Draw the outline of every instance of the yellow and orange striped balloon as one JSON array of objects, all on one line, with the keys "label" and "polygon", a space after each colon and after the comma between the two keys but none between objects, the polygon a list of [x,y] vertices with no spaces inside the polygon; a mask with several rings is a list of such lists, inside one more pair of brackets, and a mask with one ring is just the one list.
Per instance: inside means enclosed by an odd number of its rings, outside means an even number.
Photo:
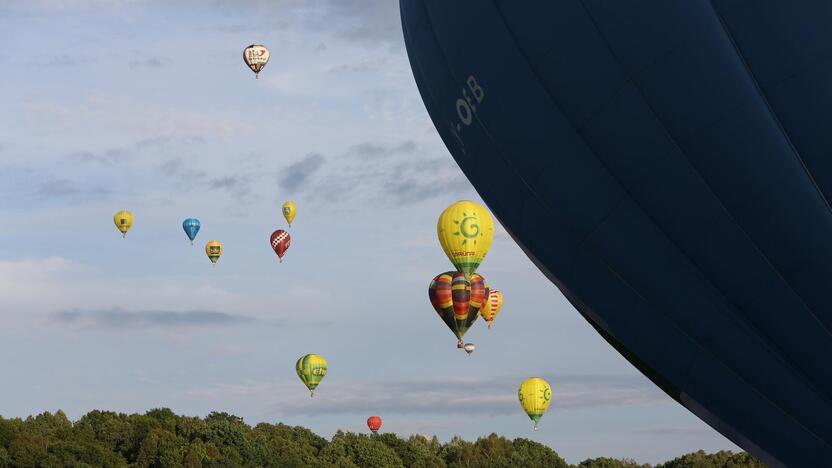
[{"label": "yellow and orange striped balloon", "polygon": [[491,289],[485,304],[480,310],[480,315],[485,321],[490,329],[493,322],[499,313],[503,303],[503,294],[498,290]]}]

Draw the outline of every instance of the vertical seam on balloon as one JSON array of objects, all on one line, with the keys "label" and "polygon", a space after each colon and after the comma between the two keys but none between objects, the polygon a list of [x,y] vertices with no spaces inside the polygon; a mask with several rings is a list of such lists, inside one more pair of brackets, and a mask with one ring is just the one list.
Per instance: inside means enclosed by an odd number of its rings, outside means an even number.
[{"label": "vertical seam on balloon", "polygon": [[[824,443],[826,443],[826,441],[787,412],[779,405],[756,389],[756,385],[753,385],[745,378],[735,370],[730,367],[723,361],[717,357],[717,354],[703,343],[699,340],[695,339],[686,332],[677,324],[675,320],[671,319],[679,330],[681,332],[687,336],[703,350],[719,361],[725,368],[730,370],[735,375],[744,382],[762,398],[767,401],[781,412],[785,416],[792,420],[797,424],[803,427]],[[680,248],[659,226],[653,219],[653,224],[661,231],[662,231],[667,239],[676,246],[677,250],[685,257],[686,257],[691,264],[698,272],[705,284],[710,285],[713,290],[719,295],[724,297],[726,303],[731,303],[733,302],[728,300],[719,288],[712,284],[704,276],[699,266],[690,259],[685,251]],[[782,353],[776,352],[772,349],[771,349],[773,345],[767,342],[771,340],[763,339],[760,335],[756,335],[751,334],[752,339],[762,345],[763,349],[767,349],[772,357],[784,364],[788,361],[783,358]],[[610,52],[619,64],[620,67],[620,62],[613,52],[608,42],[604,36],[600,34],[600,30],[597,24],[587,8],[583,0],[580,0],[583,8],[590,20],[593,26],[599,34]],[[623,279],[603,258],[599,257],[600,260],[614,273],[631,289],[640,297],[644,298],[635,288]],[[823,400],[823,395],[818,392],[812,382],[804,375],[802,371],[796,369],[796,377],[804,381],[809,380],[809,384],[815,390],[814,392]],[[757,327],[749,324],[748,323],[738,319],[735,314],[731,314],[734,315],[734,320],[738,325],[746,327],[753,327],[756,331]],[[664,126],[662,125],[668,136],[676,147],[684,154],[684,153]],[[600,159],[595,151],[591,149],[588,142],[584,136],[580,135],[589,149],[594,153],[603,166],[603,163]],[[498,4],[494,1],[493,5],[499,14],[500,17],[505,24],[505,20],[503,17]],[[480,119],[475,114],[475,118],[482,128],[484,126]],[[643,94],[636,84],[636,89],[643,98]],[[627,198],[633,199],[632,197],[626,189],[624,189],[627,194]],[[537,75],[536,71],[530,66],[532,74]],[[516,42],[516,38],[514,38],[510,31],[507,33]],[[553,103],[556,103],[550,93],[549,96]],[[648,105],[648,106],[653,114],[655,115],[655,111]],[[651,216],[645,212],[644,212],[646,216],[652,220]],[[490,134],[483,128],[486,134],[490,136]],[[548,95],[548,90],[546,90],[544,85],[544,90]],[[520,55],[523,56],[525,55],[520,51]],[[542,82],[538,76],[538,80]],[[609,174],[609,169],[606,170]],[[528,59],[526,59],[526,60],[528,64]],[[647,103],[645,99],[645,105]],[[732,221],[733,217],[731,217]],[[779,347],[777,347],[778,351]],[[730,215],[729,213],[725,210]]]},{"label": "vertical seam on balloon", "polygon": [[[685,157],[689,165],[694,171],[702,182],[707,186],[709,191],[717,201],[722,209],[729,218],[742,232],[771,268],[783,282],[800,300],[807,312],[832,336],[832,333],[825,325],[812,311],[801,297],[768,258],[764,253],[733,216],[695,166],[690,162],[689,158]],[[685,155],[684,151],[673,136],[657,117],[657,121],[661,126],[665,133],[671,141],[676,149],[683,155]],[[604,36],[600,33],[600,29],[592,18],[590,12],[584,7],[596,30],[607,45],[607,49],[618,63],[618,59],[615,55]],[[634,78],[632,78],[633,84],[645,104],[650,110],[656,118],[656,114],[652,107],[645,98]],[[688,256],[686,252],[677,245],[675,241],[672,241],[677,248],[696,268],[702,274],[701,267]],[[743,310],[734,301],[728,300],[726,296],[719,287],[708,281],[719,293],[725,297],[727,302],[734,304],[738,309]],[[652,217],[648,215],[655,225],[659,226]],[[670,238],[665,232],[665,237]],[[624,190],[629,194],[629,190]],[[664,234],[664,229],[660,229]],[[779,346],[775,346],[779,351]],[[759,331],[756,326],[752,325]],[[769,335],[761,333],[765,336]]]},{"label": "vertical seam on balloon", "polygon": [[[804,171],[807,177],[816,190],[817,195],[821,198],[828,209],[832,209],[827,199],[806,165],[800,156],[799,152],[793,143],[787,131],[771,106],[769,101],[754,74],[737,45],[722,16],[712,1],[708,1],[712,10],[737,57],[741,62],[759,97],[765,105],[769,115],[776,124],[786,142]],[[775,272],[801,301],[811,316],[832,336],[832,332],[825,322],[815,315],[812,310],[799,294],[794,289],[782,274],[752,240],[752,242]]]},{"label": "vertical seam on balloon", "polygon": [[[788,363],[795,367],[797,377],[806,382],[817,396],[822,400],[829,401],[827,397],[818,389],[813,379],[806,375],[804,370],[785,357],[779,347],[770,339],[761,339],[761,335],[767,337],[757,326],[744,320],[740,320],[741,324],[752,328],[761,334],[756,336],[756,341],[760,341],[771,353],[775,357],[780,359],[783,364]],[[727,215],[743,233],[775,272],[782,278],[782,275],[733,216],[696,167],[692,164],[684,151],[678,144],[676,140],[663,123],[659,119],[659,123],[676,148],[684,155],[690,166],[708,188]],[[682,248],[665,233],[665,237],[673,243],[679,251],[696,269],[704,281],[716,290],[730,305],[734,303],[714,284],[705,278],[701,268],[688,255]],[[828,446],[830,445],[825,439],[787,412],[778,404],[758,391],[763,399],[765,399],[781,410],[783,414],[788,416],[798,424],[814,435],[823,443]],[[602,33],[583,0],[579,0],[591,22],[611,54],[620,65],[620,61],[611,48],[607,39]],[[810,315],[814,317],[826,331],[830,332],[824,325],[812,312],[801,296],[797,293],[783,277],[783,282],[799,298]],[[645,104],[656,117],[655,111],[645,97],[637,83],[633,80],[636,89],[641,96]],[[644,213],[651,219],[656,227],[664,233],[664,231],[646,211]],[[755,388],[746,379],[737,374],[740,378],[748,383],[750,387]],[[726,368],[731,369],[728,365],[720,360]],[[741,309],[734,304],[737,309]]]},{"label": "vertical seam on balloon", "polygon": [[[592,253],[592,255],[599,259],[600,262],[613,274],[628,288],[633,291],[636,296],[640,298],[643,302],[648,303],[648,302],[640,292],[632,285],[627,281],[602,257],[596,253],[593,253],[587,250],[587,252]],[[671,319],[671,321],[679,332],[690,340],[707,353],[716,358],[716,355],[712,352],[706,347],[698,340],[693,337],[674,320]],[[525,180],[522,176],[518,175],[523,182],[528,188],[530,193],[538,199],[540,203],[550,211],[545,201],[541,200],[534,190],[530,186]],[[540,82],[544,92],[549,95],[549,99],[550,99],[554,105],[555,101],[551,95],[546,88],[542,84],[543,83],[530,63],[529,64],[531,73],[537,76],[539,82]],[[632,199],[632,197],[627,189],[623,187],[622,188],[625,193],[618,201],[616,204],[616,208],[627,199]],[[597,153],[590,147],[584,135],[578,134],[587,146],[588,149],[594,153],[609,174],[609,169],[602,163],[598,157]],[[589,236],[588,234],[581,243],[575,246],[573,258],[573,265],[577,258],[577,253],[586,240]],[[493,139],[483,123],[475,113],[474,119],[475,118],[485,133],[493,140]],[[499,4],[495,2],[493,4],[503,22],[506,23],[500,10]],[[740,379],[746,381],[739,374],[734,371],[729,367],[720,361],[720,362]],[[596,227],[600,226],[616,209],[612,209]],[[516,39],[510,31],[506,33],[517,43]],[[611,331],[607,330],[607,333],[611,336],[615,336]],[[765,399],[765,397],[758,390],[757,392],[760,396]],[[587,11],[586,13],[588,17],[592,20],[591,16]],[[754,388],[750,383],[746,382],[749,387]],[[564,283],[560,280],[558,280],[559,285]],[[582,6],[586,12],[586,6],[585,7],[582,2]],[[654,168],[660,166],[658,162]],[[617,181],[617,179],[610,174],[613,179]],[[644,363],[646,366],[646,361],[639,359]],[[507,162],[512,168],[514,166]],[[593,26],[598,27],[593,22]],[[598,323],[596,325],[600,326],[602,324]],[[519,52],[522,57],[522,52]],[[526,59],[526,60],[528,64],[528,59]],[[664,237],[667,237],[666,233]],[[571,288],[567,288],[568,291]],[[657,373],[654,370],[653,373]],[[445,60],[447,63],[447,58]]]},{"label": "vertical seam on balloon", "polygon": [[788,144],[797,160],[800,164],[809,179],[816,190],[818,195],[824,202],[830,212],[832,212],[832,207],[808,167],[803,160],[798,150],[791,139],[790,135],[772,107],[763,88],[760,85],[753,71],[749,65],[734,38],[718,8],[714,5],[713,0],[709,0],[708,2],[714,15],[717,19],[731,46],[746,72],[753,85],[766,107],[772,120],[775,122],[783,137]]}]

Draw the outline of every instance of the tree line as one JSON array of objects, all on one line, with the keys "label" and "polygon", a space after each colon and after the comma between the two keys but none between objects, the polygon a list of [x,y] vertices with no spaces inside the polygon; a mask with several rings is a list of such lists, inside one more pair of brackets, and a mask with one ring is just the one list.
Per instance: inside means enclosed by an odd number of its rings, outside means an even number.
[{"label": "tree line", "polygon": [[[390,432],[371,435],[338,431],[330,441],[303,427],[263,423],[250,427],[240,418],[230,414],[214,412],[204,418],[175,415],[170,409],[160,408],[141,414],[128,414],[94,410],[72,423],[60,409],[54,415],[48,412],[25,418],[0,419],[0,467],[217,467],[424,467],[518,467],[595,468],[653,468],[633,461],[609,458],[589,459],[572,466],[548,446],[523,438],[509,439],[493,434],[472,442],[456,437],[443,445],[437,438],[414,435],[403,439]],[[765,466],[748,454],[725,451],[709,454],[698,451],[661,464],[656,468],[718,467],[733,468]]]}]

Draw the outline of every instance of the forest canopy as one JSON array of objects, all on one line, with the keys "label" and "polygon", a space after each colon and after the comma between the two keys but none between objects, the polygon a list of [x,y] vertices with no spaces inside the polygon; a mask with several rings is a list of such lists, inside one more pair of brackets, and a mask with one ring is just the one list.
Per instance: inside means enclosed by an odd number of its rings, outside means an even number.
[{"label": "forest canopy", "polygon": [[[73,423],[60,409],[54,414],[47,412],[26,418],[0,419],[0,467],[260,467],[519,467],[639,468],[652,466],[630,460],[595,458],[571,466],[548,446],[523,438],[511,440],[495,434],[470,442],[456,436],[444,445],[435,437],[417,435],[401,438],[391,432],[372,435],[338,431],[329,441],[304,427],[262,423],[252,427],[237,416],[214,412],[204,418],[175,415],[170,409],[158,408],[139,415],[93,410]],[[656,466],[663,468],[699,467],[760,467],[765,466],[746,453],[719,452],[711,455],[698,451]]]}]

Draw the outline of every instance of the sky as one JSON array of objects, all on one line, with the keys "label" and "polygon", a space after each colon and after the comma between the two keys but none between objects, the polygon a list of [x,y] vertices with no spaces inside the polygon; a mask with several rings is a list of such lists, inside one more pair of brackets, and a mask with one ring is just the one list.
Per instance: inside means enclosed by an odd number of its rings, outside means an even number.
[{"label": "sky", "polygon": [[[189,416],[227,410],[251,423],[280,421],[330,436],[337,430],[366,431],[365,418],[374,413],[384,418],[383,431],[474,439],[492,433],[544,442],[572,463],[596,456],[627,457],[654,464],[694,450],[739,449],[656,388],[594,331],[498,225],[493,247],[478,272],[505,294],[505,305],[492,330],[477,322],[465,337],[478,348],[470,357],[455,348],[456,340],[427,302],[427,286],[434,275],[452,269],[436,238],[436,218],[445,207],[460,199],[480,200],[434,131],[408,66],[396,0],[33,0],[0,2],[0,366],[0,416],[15,417],[62,409],[73,419],[95,408],[134,413],[161,406]],[[515,398],[520,381],[529,376],[544,376],[553,385],[553,402],[537,433]],[[329,372],[312,400],[294,372],[295,361],[305,353],[319,353],[329,361]],[[270,232],[286,226],[279,207],[288,198],[299,204],[290,248],[281,265],[269,247]],[[268,46],[272,57],[258,80],[242,63],[242,49],[253,42]],[[134,212],[135,224],[123,240],[111,217],[123,208]],[[202,249],[210,239],[222,240],[225,251],[214,269]],[[180,225],[188,216],[201,219],[202,229],[191,247]]]}]

